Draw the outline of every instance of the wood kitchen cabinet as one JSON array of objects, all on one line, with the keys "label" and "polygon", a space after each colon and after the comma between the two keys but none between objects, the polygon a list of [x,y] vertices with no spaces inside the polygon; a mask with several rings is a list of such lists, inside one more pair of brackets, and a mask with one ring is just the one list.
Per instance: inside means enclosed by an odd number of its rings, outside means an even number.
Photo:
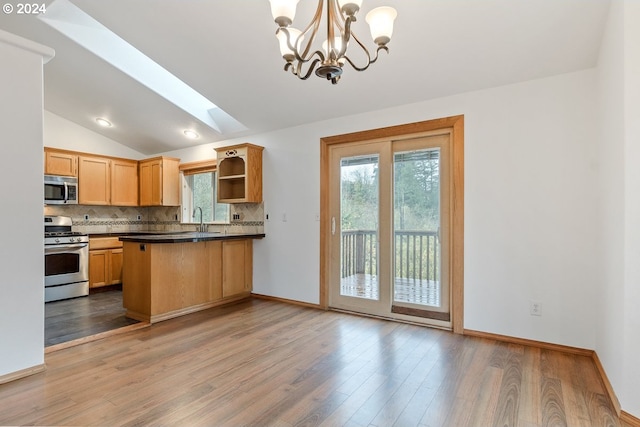
[{"label": "wood kitchen cabinet", "polygon": [[179,193],[179,159],[166,157],[163,156],[150,159],[143,160],[139,162],[139,174],[140,180],[139,184],[140,206],[180,206]]},{"label": "wood kitchen cabinet", "polygon": [[138,162],[134,160],[120,159],[111,159],[111,205],[120,206],[138,206]]},{"label": "wood kitchen cabinet", "polygon": [[119,241],[117,237],[91,237],[89,245],[89,287],[94,288],[122,283],[123,251],[123,243]]},{"label": "wood kitchen cabinet", "polygon": [[262,203],[262,155],[263,147],[247,143],[243,144],[218,148],[216,150],[218,166],[217,178],[218,186],[217,198],[219,203]]},{"label": "wood kitchen cabinet", "polygon": [[252,288],[252,240],[231,240],[222,242],[222,294],[223,298],[241,295],[250,292]]},{"label": "wood kitchen cabinet", "polygon": [[45,155],[45,160],[44,171],[45,175],[50,175],[71,176],[78,177],[78,155],[72,152],[68,152],[63,150],[58,150],[45,147],[44,153]]},{"label": "wood kitchen cabinet", "polygon": [[112,158],[97,156],[88,156],[80,155],[78,159],[79,165],[78,182],[79,190],[79,204],[92,205],[138,206],[138,162],[134,160]]},{"label": "wood kitchen cabinet", "polygon": [[203,241],[186,236],[184,242],[178,237],[168,237],[173,242],[163,242],[156,236],[131,236],[124,238],[123,293],[123,305],[127,311],[126,316],[138,320],[153,323],[249,297],[252,290],[253,263],[252,254],[252,238],[224,237],[225,236],[205,237]]},{"label": "wood kitchen cabinet", "polygon": [[109,205],[111,197],[110,161],[108,158],[93,156],[79,156],[78,161],[79,165],[78,170],[78,203],[82,205]]}]

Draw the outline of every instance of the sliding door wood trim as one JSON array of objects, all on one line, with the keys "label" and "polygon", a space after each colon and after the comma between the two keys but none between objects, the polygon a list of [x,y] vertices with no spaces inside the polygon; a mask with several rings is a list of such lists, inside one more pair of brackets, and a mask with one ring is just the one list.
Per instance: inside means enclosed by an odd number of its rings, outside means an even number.
[{"label": "sliding door wood trim", "polygon": [[452,129],[452,146],[451,165],[452,171],[451,212],[451,240],[452,244],[451,259],[451,275],[452,297],[451,305],[452,327],[454,333],[462,334],[464,325],[464,115],[459,115],[438,119],[401,125],[321,138],[320,160],[321,164],[320,197],[320,291],[320,307],[328,309],[330,253],[330,215],[329,211],[330,183],[329,167],[330,163],[329,149],[332,145],[354,143],[384,138],[394,138],[443,129]]}]

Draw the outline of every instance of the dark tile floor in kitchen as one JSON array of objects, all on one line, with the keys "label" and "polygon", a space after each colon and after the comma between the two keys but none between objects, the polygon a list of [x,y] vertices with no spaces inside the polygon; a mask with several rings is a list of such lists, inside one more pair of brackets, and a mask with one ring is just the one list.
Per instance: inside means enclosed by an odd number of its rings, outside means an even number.
[{"label": "dark tile floor in kitchen", "polygon": [[125,317],[125,311],[122,305],[122,290],[111,290],[82,297],[45,303],[45,347],[66,342],[137,323],[138,321]]}]

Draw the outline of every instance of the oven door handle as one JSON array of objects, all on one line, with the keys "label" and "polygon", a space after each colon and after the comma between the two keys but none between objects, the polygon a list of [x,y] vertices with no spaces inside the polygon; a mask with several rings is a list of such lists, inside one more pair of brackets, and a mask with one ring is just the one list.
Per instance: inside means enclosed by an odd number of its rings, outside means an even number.
[{"label": "oven door handle", "polygon": [[82,243],[78,244],[71,244],[53,245],[49,245],[45,246],[45,253],[50,252],[48,253],[55,252],[65,252],[70,250],[71,249],[81,249],[86,247],[89,245],[86,243]]}]

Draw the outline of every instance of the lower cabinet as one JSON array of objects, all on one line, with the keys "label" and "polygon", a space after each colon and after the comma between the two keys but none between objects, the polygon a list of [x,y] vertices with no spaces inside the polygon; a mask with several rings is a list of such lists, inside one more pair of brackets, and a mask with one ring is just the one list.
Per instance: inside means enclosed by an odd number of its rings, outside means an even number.
[{"label": "lower cabinet", "polygon": [[122,283],[123,251],[122,244],[117,237],[109,237],[99,238],[90,238],[89,251],[89,287],[94,288]]},{"label": "lower cabinet", "polygon": [[252,240],[232,240],[222,242],[222,294],[223,298],[240,295],[251,291],[252,287],[252,276],[251,272],[252,264]]},{"label": "lower cabinet", "polygon": [[252,290],[252,239],[240,239],[236,240],[217,240],[181,243],[124,242],[123,291],[123,304],[127,312],[127,317],[153,323],[248,297]]}]

